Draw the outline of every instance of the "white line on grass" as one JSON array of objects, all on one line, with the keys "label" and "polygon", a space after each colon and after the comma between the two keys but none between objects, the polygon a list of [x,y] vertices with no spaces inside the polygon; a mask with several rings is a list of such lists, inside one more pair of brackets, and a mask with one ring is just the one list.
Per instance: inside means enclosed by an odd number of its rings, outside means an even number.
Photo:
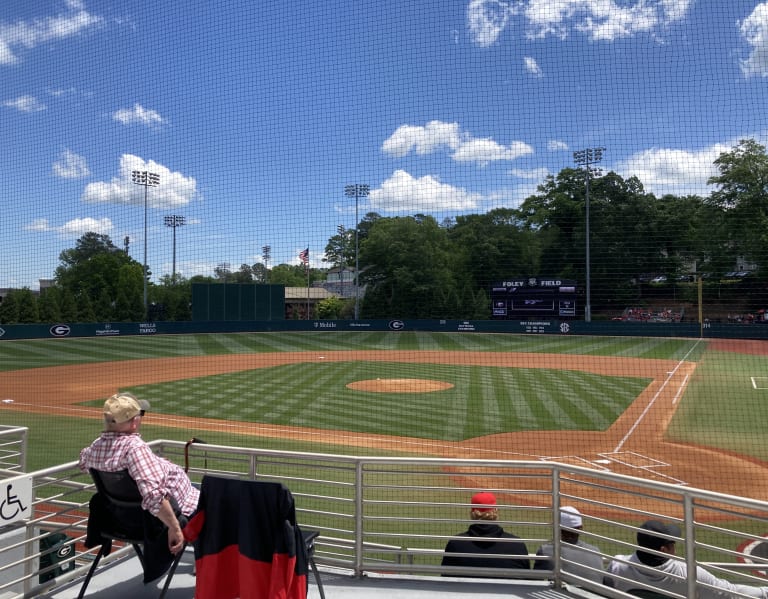
[{"label": "white line on grass", "polygon": [[675,373],[682,366],[686,359],[696,348],[701,341],[699,338],[694,344],[690,350],[680,360],[672,371],[668,373],[667,377],[662,384],[646,407],[632,426],[613,451],[616,452],[620,451],[623,446],[637,428],[647,414],[658,398],[661,392],[668,384]]}]

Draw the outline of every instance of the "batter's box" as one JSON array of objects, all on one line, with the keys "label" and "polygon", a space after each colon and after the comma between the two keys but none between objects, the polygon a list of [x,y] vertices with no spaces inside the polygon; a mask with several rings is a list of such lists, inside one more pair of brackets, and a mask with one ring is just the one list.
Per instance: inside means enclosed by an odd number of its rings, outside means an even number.
[{"label": "batter's box", "polygon": [[584,467],[606,471],[609,471],[609,469],[591,460],[578,456],[556,456],[552,457],[540,457],[541,461],[553,462]]},{"label": "batter's box", "polygon": [[652,480],[658,482],[663,482],[678,485],[684,486],[688,484],[686,482],[653,470],[642,468],[643,473],[642,477],[648,480]]},{"label": "batter's box", "polygon": [[751,380],[753,388],[757,390],[768,390],[768,377],[761,377],[751,376]]},{"label": "batter's box", "polygon": [[644,455],[633,452],[612,452],[608,453],[601,453],[600,456],[606,458],[630,468],[641,468],[646,469],[650,468],[665,467],[669,466],[669,464],[649,457]]}]

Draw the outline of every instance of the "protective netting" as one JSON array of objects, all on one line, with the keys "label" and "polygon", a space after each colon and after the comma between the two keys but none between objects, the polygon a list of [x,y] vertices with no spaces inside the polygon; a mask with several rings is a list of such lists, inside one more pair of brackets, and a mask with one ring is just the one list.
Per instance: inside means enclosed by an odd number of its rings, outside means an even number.
[{"label": "protective netting", "polygon": [[[116,338],[122,323],[194,320],[193,282],[226,308],[205,320],[257,308],[208,289],[227,284],[285,286],[267,312],[277,328],[281,320],[584,321],[645,325],[732,325],[735,339],[765,320],[768,212],[765,101],[768,66],[768,3],[658,0],[318,2],[13,0],[0,7],[0,109],[3,139],[0,323],[99,323],[97,330]],[[762,441],[767,383],[763,341],[745,345],[696,339],[669,327],[662,336],[602,337],[320,331],[308,333],[94,339],[1,343],[5,370],[87,363],[74,377],[101,381],[87,389],[40,371],[41,387],[8,385],[5,422],[46,430],[57,418],[100,415],[99,404],[117,389],[131,389],[153,401],[157,435],[183,438],[192,429],[230,443],[260,442],[312,448],[317,441],[362,450],[556,458],[667,480],[733,490],[737,480],[757,480],[745,470],[768,457]],[[696,453],[701,445],[747,458],[711,464]],[[81,446],[94,432],[94,420],[74,422]],[[168,364],[124,361],[167,357],[179,360]],[[675,458],[674,440],[692,452]],[[282,426],[314,431],[293,437]],[[387,447],[384,437],[410,439]]]}]

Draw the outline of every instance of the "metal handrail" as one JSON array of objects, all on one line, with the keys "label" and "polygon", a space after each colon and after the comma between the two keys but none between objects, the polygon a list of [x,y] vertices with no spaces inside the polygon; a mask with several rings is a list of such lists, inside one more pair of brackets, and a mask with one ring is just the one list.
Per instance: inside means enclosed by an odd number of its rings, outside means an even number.
[{"label": "metal handrail", "polygon": [[[299,523],[322,533],[316,541],[315,558],[318,564],[346,570],[353,576],[385,572],[399,574],[435,575],[448,573],[440,564],[444,542],[469,525],[469,495],[479,488],[497,493],[502,526],[525,540],[532,560],[540,542],[554,543],[553,570],[500,571],[453,568],[451,574],[477,574],[552,581],[556,587],[569,583],[614,597],[625,595],[568,573],[568,563],[560,554],[559,526],[553,517],[560,505],[577,504],[584,517],[583,539],[600,547],[600,556],[607,562],[614,555],[632,553],[637,526],[647,518],[675,520],[685,532],[679,557],[693,574],[696,565],[710,564],[718,576],[726,575],[746,584],[760,584],[756,570],[768,569],[768,561],[755,556],[751,570],[743,565],[738,547],[742,542],[761,542],[768,502],[728,495],[556,462],[395,457],[366,457],[194,444],[187,448],[190,476],[196,481],[209,474],[285,482],[295,496]],[[73,462],[31,473],[34,492],[34,518],[0,533],[16,541],[0,544],[0,594],[29,598],[82,574],[92,554],[80,547],[62,565],[75,564],[75,569],[63,571],[55,578],[41,583],[40,539],[50,531],[63,532],[78,544],[84,537],[89,498],[94,491],[89,477]],[[161,440],[150,444],[156,452],[181,464],[185,443]],[[688,579],[689,597],[697,581]]]}]

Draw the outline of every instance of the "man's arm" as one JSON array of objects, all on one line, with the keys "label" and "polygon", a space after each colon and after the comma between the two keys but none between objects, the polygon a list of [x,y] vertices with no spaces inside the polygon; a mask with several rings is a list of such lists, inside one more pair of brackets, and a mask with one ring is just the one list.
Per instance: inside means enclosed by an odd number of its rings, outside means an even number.
[{"label": "man's arm", "polygon": [[168,547],[170,552],[174,554],[178,553],[182,548],[184,543],[184,539],[179,522],[175,515],[172,507],[168,499],[164,498],[161,503],[157,516],[168,529]]}]

